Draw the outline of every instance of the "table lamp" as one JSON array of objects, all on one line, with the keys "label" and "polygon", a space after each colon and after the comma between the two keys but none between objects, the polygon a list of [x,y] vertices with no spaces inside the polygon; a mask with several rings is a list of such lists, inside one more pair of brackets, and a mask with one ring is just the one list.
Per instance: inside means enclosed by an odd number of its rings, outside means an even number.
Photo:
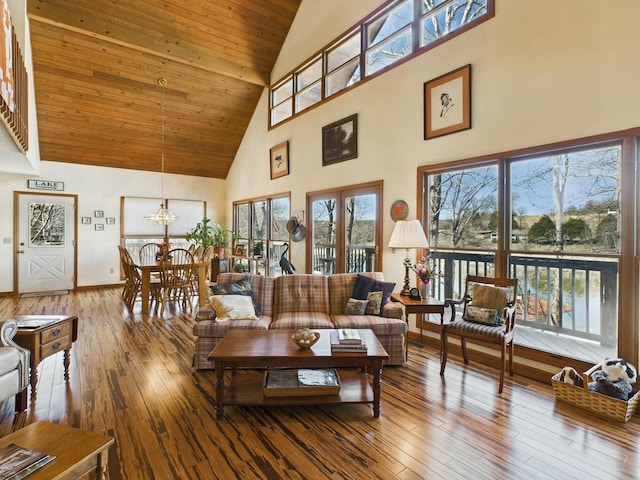
[{"label": "table lamp", "polygon": [[420,221],[416,220],[398,220],[395,225],[389,243],[389,248],[404,248],[406,251],[406,256],[404,260],[405,272],[404,285],[400,295],[409,295],[410,286],[409,281],[409,271],[411,264],[411,260],[409,257],[409,250],[416,248],[429,248],[428,241]]}]

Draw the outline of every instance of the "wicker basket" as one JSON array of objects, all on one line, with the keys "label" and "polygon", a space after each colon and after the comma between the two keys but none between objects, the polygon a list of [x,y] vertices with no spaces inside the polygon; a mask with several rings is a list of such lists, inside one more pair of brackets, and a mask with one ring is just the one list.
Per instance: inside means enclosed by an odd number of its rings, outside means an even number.
[{"label": "wicker basket", "polygon": [[598,393],[589,391],[588,386],[590,375],[596,370],[600,368],[600,363],[596,365],[582,374],[584,386],[582,387],[566,383],[560,381],[561,372],[554,375],[551,379],[556,399],[586,409],[599,416],[612,420],[622,422],[627,422],[635,412],[640,398],[640,391],[635,392],[629,400],[625,401]]}]

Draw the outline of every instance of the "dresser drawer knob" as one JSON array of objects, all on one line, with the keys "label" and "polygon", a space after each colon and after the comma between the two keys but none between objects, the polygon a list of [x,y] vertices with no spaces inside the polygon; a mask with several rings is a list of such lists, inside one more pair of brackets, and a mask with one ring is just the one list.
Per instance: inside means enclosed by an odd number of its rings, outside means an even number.
[{"label": "dresser drawer knob", "polygon": [[56,343],[52,344],[52,350],[58,350],[61,346],[61,342],[54,342]]},{"label": "dresser drawer knob", "polygon": [[53,329],[51,333],[52,333],[52,336],[57,336],[61,333],[61,329],[60,328],[56,328],[54,329]]}]

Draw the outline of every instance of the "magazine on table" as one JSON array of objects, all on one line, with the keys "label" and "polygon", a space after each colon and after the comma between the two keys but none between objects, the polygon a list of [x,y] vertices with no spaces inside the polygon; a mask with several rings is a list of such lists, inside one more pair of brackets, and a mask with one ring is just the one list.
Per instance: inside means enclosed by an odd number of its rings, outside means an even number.
[{"label": "magazine on table", "polygon": [[338,338],[340,344],[354,344],[358,345],[364,342],[363,341],[360,333],[357,329],[343,328],[339,328],[338,331]]},{"label": "magazine on table", "polygon": [[0,480],[19,480],[24,478],[45,465],[55,459],[55,456],[48,455],[44,453],[32,450],[13,443],[12,443],[0,449]]}]

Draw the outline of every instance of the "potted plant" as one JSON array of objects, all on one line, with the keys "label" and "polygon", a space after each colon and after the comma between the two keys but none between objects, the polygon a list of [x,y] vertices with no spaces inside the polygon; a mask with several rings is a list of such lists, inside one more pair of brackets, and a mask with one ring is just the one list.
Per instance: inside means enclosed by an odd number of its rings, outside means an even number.
[{"label": "potted plant", "polygon": [[203,249],[207,248],[214,245],[214,241],[213,232],[214,229],[212,225],[210,225],[210,219],[205,217],[201,222],[197,223],[195,227],[191,231],[186,233],[185,239],[189,242],[193,243],[197,245],[202,245]]},{"label": "potted plant", "polygon": [[253,247],[253,251],[254,257],[262,257],[264,248],[264,245],[262,241],[259,241],[255,243]]},{"label": "potted plant", "polygon": [[225,250],[230,244],[230,237],[231,231],[226,229],[218,223],[214,223],[212,228],[213,246],[215,248],[217,257],[221,259],[225,257]]}]

